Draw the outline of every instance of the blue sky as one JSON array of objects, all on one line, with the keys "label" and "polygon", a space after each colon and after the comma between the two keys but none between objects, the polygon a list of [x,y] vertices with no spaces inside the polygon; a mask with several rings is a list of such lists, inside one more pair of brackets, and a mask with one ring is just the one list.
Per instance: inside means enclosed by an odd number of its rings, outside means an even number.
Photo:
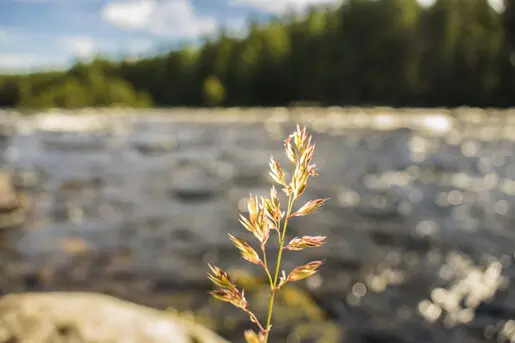
[{"label": "blue sky", "polygon": [[[61,68],[78,58],[86,60],[97,54],[111,55],[142,56],[158,49],[166,49],[183,42],[196,42],[201,36],[213,34],[221,23],[237,34],[244,33],[248,16],[263,17],[273,14],[279,14],[292,7],[300,11],[313,4],[337,4],[342,0],[0,0],[0,72],[11,71],[27,71],[39,68]],[[423,3],[428,3],[433,0],[419,0]]]}]

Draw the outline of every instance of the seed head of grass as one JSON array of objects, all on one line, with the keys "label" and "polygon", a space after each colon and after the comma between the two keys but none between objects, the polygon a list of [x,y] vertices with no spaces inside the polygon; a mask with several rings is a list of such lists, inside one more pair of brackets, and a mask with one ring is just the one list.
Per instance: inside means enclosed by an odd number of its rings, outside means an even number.
[{"label": "seed head of grass", "polygon": [[[324,261],[313,261],[295,268],[287,275],[284,270],[279,277],[283,250],[298,251],[308,248],[315,248],[323,245],[326,237],[321,235],[296,237],[292,239],[285,245],[286,234],[289,220],[293,218],[309,215],[319,209],[328,199],[318,199],[308,201],[297,210],[293,211],[294,202],[305,192],[309,178],[318,176],[317,165],[312,163],[316,144],[312,144],[312,136],[308,134],[306,128],[301,129],[298,124],[296,130],[284,140],[286,158],[294,165],[291,180],[286,179],[286,174],[277,160],[271,157],[269,163],[270,175],[274,181],[282,187],[282,191],[288,198],[287,207],[281,208],[278,191],[273,185],[270,190],[270,196],[258,198],[250,194],[248,202],[248,217],[240,214],[239,221],[246,230],[252,233],[258,241],[262,256],[248,242],[229,234],[231,240],[244,259],[251,263],[262,266],[269,282],[270,294],[266,324],[262,325],[256,316],[250,309],[243,290],[239,290],[234,282],[227,273],[218,267],[209,265],[211,272],[208,277],[218,289],[210,292],[215,298],[233,305],[248,314],[251,322],[257,325],[258,333],[248,330],[243,333],[247,343],[267,343],[271,329],[271,324],[275,295],[285,283],[299,281],[315,274]],[[275,261],[275,273],[271,272],[267,258],[266,246],[272,230],[277,232],[279,247]]]}]

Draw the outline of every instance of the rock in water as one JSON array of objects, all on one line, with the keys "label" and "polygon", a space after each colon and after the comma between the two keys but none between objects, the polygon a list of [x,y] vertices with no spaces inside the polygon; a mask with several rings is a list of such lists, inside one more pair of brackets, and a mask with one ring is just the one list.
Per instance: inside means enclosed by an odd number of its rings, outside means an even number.
[{"label": "rock in water", "polygon": [[54,293],[33,293],[11,294],[0,298],[0,343],[16,342],[45,343],[59,342],[64,343],[191,343],[229,343],[206,328],[177,314],[165,312],[132,303],[109,296],[95,293],[56,292]]},{"label": "rock in water", "polygon": [[16,200],[16,196],[13,188],[11,176],[6,173],[0,173],[0,212],[4,212],[8,211],[15,206]]},{"label": "rock in water", "polygon": [[7,173],[0,173],[0,229],[8,228],[19,225],[25,221],[25,215],[28,209],[29,202],[26,196],[17,192],[14,188],[12,177]]}]

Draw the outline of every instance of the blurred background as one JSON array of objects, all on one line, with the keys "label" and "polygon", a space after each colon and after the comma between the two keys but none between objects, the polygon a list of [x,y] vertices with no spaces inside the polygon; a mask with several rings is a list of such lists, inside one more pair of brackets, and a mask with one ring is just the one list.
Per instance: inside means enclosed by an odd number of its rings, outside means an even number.
[{"label": "blurred background", "polygon": [[[290,0],[0,0],[0,295],[29,292],[84,291],[107,294],[161,310],[173,309],[233,342],[243,342],[242,330],[252,327],[245,314],[208,296],[211,286],[206,277],[208,261],[229,271],[244,289],[259,318],[266,315],[267,293],[263,272],[241,259],[226,233],[254,242],[238,222],[238,213],[246,211],[247,194],[267,195],[272,181],[267,172],[270,154],[287,167],[282,141],[300,122],[314,135],[320,176],[311,180],[301,200],[331,197],[321,211],[292,221],[288,236],[327,234],[325,247],[285,255],[285,271],[312,260],[327,259],[319,274],[284,289],[276,304],[271,342],[356,343],[446,343],[515,342],[514,238],[515,208],[515,66],[515,1],[511,0]],[[16,343],[28,338],[5,323],[19,311],[0,297],[0,343]],[[78,338],[58,328],[54,342],[105,342]],[[168,334],[157,342],[182,342]],[[37,314],[25,325],[48,318]],[[109,342],[128,342],[113,335]]]}]

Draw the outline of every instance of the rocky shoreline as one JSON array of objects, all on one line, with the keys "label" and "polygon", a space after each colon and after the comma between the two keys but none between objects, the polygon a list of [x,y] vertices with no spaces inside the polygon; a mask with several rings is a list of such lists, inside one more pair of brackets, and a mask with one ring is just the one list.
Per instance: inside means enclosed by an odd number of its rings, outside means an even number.
[{"label": "rocky shoreline", "polygon": [[[11,189],[32,199],[20,226],[0,232],[0,286],[2,293],[41,291],[89,291],[107,294],[159,309],[173,308],[194,313],[198,320],[232,342],[241,342],[241,331],[249,326],[246,318],[223,304],[211,301],[205,292],[210,288],[205,276],[208,261],[234,271],[261,315],[267,309],[259,307],[266,302],[258,271],[238,259],[238,252],[231,247],[226,232],[246,236],[237,221],[238,207],[244,208],[244,199],[250,191],[258,195],[268,191],[267,163],[270,153],[282,160],[282,138],[297,122],[306,123],[314,133],[321,176],[313,181],[305,197],[332,197],[321,213],[292,222],[291,236],[314,232],[331,237],[325,248],[288,257],[285,270],[311,259],[324,257],[328,260],[319,277],[290,289],[278,303],[275,341],[364,343],[415,342],[470,343],[509,340],[515,337],[513,304],[515,191],[515,117],[508,111],[465,109],[446,110],[342,109],[301,109],[192,110],[152,111],[140,115],[93,111],[78,117],[47,113],[29,117],[3,116],[6,136],[0,143],[0,159],[5,179],[3,189]],[[12,195],[1,198],[12,205]]]}]

